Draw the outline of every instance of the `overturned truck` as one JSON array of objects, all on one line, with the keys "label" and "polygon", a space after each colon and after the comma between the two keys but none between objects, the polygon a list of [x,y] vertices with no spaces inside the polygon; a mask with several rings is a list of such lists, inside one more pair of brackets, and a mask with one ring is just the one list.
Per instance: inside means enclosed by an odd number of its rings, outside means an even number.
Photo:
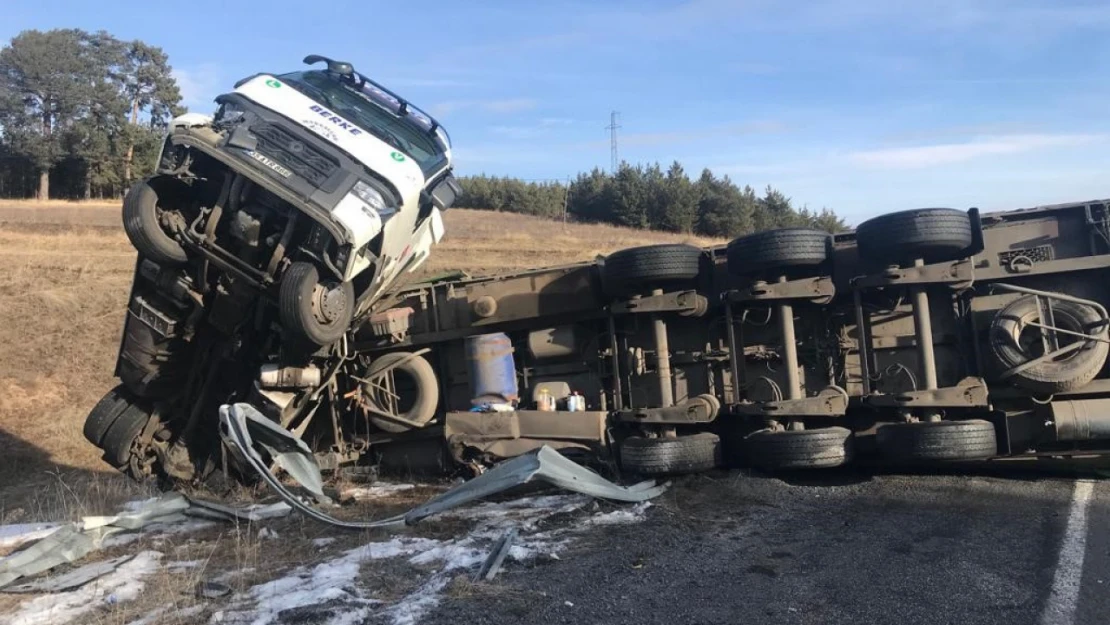
[{"label": "overturned truck", "polygon": [[247,402],[309,446],[323,469],[379,464],[413,470],[473,472],[546,445],[569,455],[643,475],[695,472],[723,465],[749,465],[771,470],[835,467],[853,461],[920,463],[1100,454],[1110,441],[1110,383],[1105,368],[1110,343],[1106,273],[1110,265],[1110,204],[1092,201],[994,213],[932,208],[889,213],[838,234],[794,228],[752,233],[719,247],[656,245],[628,249],[588,262],[487,277],[410,278],[443,235],[441,215],[456,195],[447,135],[435,120],[344,63],[313,56],[327,69],[250,77],[224,97],[214,118],[186,116],[173,122],[156,174],[131,190],[124,203],[124,226],[139,252],[116,370],[121,382],[89,413],[84,433],[109,463],[135,478],[191,482],[222,474],[251,478],[220,429],[219,406]]}]

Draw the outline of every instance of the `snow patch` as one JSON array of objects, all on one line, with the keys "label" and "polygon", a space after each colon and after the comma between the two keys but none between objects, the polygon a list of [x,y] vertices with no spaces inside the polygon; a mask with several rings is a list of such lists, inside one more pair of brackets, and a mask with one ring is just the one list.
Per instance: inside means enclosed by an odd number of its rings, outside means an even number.
[{"label": "snow patch", "polygon": [[631,507],[615,510],[611,512],[595,515],[585,520],[585,525],[611,525],[637,523],[644,519],[646,510],[652,505],[650,501],[644,501]]},{"label": "snow patch", "polygon": [[[524,562],[541,557],[555,558],[579,536],[593,527],[640,522],[651,504],[647,502],[609,512],[588,514],[584,511],[597,509],[593,499],[576,493],[527,497],[508,501],[486,502],[442,514],[472,522],[472,530],[450,541],[411,537],[396,537],[387,541],[369,543],[344,552],[338,557],[311,567],[298,567],[281,578],[258,585],[233,597],[227,609],[213,614],[212,623],[246,623],[264,625],[310,614],[315,622],[331,625],[356,625],[376,614],[394,625],[414,625],[438,605],[443,591],[457,572],[478,567],[488,556],[494,543],[511,526],[520,532],[507,554],[508,561]],[[407,562],[428,572],[418,588],[392,605],[386,606],[358,586],[360,567],[366,562],[407,556]],[[383,495],[410,489],[412,485],[379,485],[355,490]],[[543,522],[557,515],[573,513],[578,522],[545,530]],[[313,540],[313,546],[321,547],[331,544],[336,539],[327,537]]]},{"label": "snow patch", "polygon": [[135,542],[144,536],[157,535],[171,535],[199,531],[216,526],[215,522],[204,520],[187,520],[173,523],[163,523],[159,522],[148,525],[137,531],[126,531],[108,536],[102,543],[104,548],[118,547]]},{"label": "snow patch", "polygon": [[7,548],[16,547],[24,543],[43,538],[55,531],[60,525],[56,523],[26,523],[0,526],[0,548]]},{"label": "snow patch", "polygon": [[402,483],[384,483],[371,486],[351,488],[343,493],[348,496],[357,500],[363,500],[379,498],[415,489],[415,485]]},{"label": "snow patch", "polygon": [[388,609],[387,614],[394,625],[415,625],[425,614],[438,605],[441,591],[446,587],[450,580],[445,574],[437,574],[415,591]]},{"label": "snow patch", "polygon": [[143,551],[111,573],[70,592],[45,595],[22,603],[18,612],[5,621],[6,625],[40,625],[68,623],[85,613],[105,604],[111,605],[134,600],[145,587],[144,577],[158,570],[162,553],[155,551]]},{"label": "snow patch", "polygon": [[284,577],[252,587],[244,596],[237,596],[233,601],[234,609],[214,615],[213,622],[246,623],[253,625],[266,625],[277,620],[282,612],[298,608],[328,604],[328,608],[342,605],[342,609],[329,609],[333,616],[325,622],[329,625],[346,625],[359,622],[369,614],[369,607],[381,602],[364,596],[355,583],[362,563],[373,560],[392,558],[424,552],[439,545],[439,541],[421,538],[398,537],[388,541],[370,543],[345,552],[343,556],[311,567],[298,567]]}]

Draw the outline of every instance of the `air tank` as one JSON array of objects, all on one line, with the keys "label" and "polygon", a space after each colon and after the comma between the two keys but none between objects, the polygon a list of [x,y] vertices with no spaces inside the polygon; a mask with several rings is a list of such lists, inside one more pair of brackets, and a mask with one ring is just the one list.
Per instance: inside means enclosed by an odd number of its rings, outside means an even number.
[{"label": "air tank", "polygon": [[472,404],[477,405],[489,403],[516,402],[519,398],[519,394],[511,339],[504,333],[494,333],[470,337],[464,340],[472,399]]}]

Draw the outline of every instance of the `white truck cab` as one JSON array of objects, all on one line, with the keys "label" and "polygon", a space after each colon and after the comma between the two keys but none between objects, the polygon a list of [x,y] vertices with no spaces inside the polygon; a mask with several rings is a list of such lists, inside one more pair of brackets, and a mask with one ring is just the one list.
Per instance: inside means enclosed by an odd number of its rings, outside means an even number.
[{"label": "white truck cab", "polygon": [[313,68],[287,73],[260,73],[237,82],[233,90],[216,98],[219,107],[213,116],[188,113],[172,120],[155,176],[140,182],[129,193],[124,208],[124,227],[141,256],[161,266],[203,265],[226,273],[224,291],[247,287],[270,294],[278,305],[282,324],[290,333],[321,347],[335,341],[402,275],[419,267],[444,234],[442,211],[450,207],[461,190],[453,175],[450,137],[437,121],[383,86],[355,72],[351,64],[312,54],[303,60]]}]

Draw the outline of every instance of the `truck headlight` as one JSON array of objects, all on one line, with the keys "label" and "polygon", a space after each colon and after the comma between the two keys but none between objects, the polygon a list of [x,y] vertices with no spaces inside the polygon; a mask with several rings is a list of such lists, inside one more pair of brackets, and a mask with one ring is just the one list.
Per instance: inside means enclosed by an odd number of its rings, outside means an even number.
[{"label": "truck headlight", "polygon": [[222,102],[215,116],[216,123],[221,124],[230,124],[236,122],[245,114],[245,111],[237,102],[230,100]]},{"label": "truck headlight", "polygon": [[353,187],[352,192],[370,207],[379,213],[383,219],[395,213],[396,209],[388,205],[382,195],[377,189],[362,181],[358,181]]}]

